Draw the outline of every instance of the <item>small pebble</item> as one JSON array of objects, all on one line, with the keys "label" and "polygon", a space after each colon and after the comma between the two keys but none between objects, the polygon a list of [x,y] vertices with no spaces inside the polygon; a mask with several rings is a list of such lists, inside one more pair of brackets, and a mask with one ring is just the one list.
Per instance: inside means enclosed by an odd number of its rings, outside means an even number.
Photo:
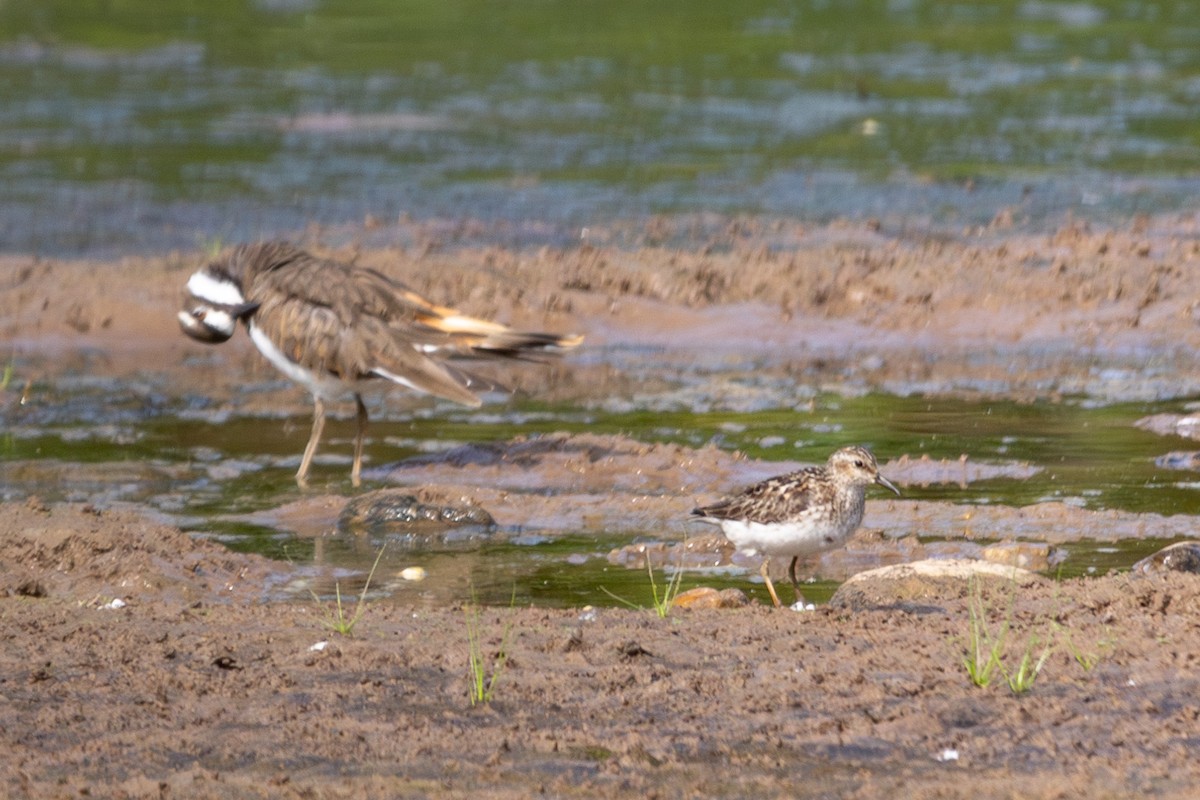
[{"label": "small pebble", "polygon": [[748,599],[740,589],[732,588],[719,591],[710,587],[697,587],[681,593],[673,599],[671,606],[681,608],[737,608],[747,605]]}]

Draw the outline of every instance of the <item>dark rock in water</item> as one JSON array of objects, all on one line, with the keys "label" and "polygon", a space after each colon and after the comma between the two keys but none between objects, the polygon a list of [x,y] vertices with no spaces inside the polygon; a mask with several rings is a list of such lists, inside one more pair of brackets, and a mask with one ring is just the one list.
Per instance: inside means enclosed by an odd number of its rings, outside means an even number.
[{"label": "dark rock in water", "polygon": [[1172,451],[1156,458],[1154,463],[1159,467],[1168,469],[1191,470],[1200,470],[1200,453],[1193,451]]},{"label": "dark rock in water", "polygon": [[1132,568],[1134,572],[1145,574],[1153,574],[1173,571],[1200,574],[1200,542],[1192,541],[1187,541],[1173,544],[1135,563]]},{"label": "dark rock in water", "polygon": [[339,528],[346,530],[385,533],[419,533],[427,536],[439,530],[469,526],[491,529],[496,525],[493,517],[485,509],[468,501],[451,501],[445,498],[423,497],[398,489],[383,489],[356,497],[346,505],[339,517]]}]

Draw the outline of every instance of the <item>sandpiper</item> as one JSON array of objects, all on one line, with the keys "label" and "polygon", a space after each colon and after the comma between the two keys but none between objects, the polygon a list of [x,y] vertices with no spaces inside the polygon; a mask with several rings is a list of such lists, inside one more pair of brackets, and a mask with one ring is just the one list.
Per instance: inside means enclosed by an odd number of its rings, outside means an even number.
[{"label": "sandpiper", "polygon": [[190,337],[210,344],[229,340],[241,319],[258,349],[280,371],[309,390],[314,398],[313,427],[295,479],[302,489],[307,486],[307,474],[323,430],[326,401],[352,394],[357,406],[357,427],[351,476],[354,487],[359,486],[363,445],[368,414],[360,394],[363,383],[377,378],[473,407],[482,404],[475,391],[500,388],[495,384],[444,362],[452,358],[533,360],[536,355],[558,353],[578,346],[583,337],[515,331],[499,323],[473,318],[437,305],[375,270],[317,257],[282,241],[239,246],[196,271],[187,282],[183,309],[177,314],[182,330]]},{"label": "sandpiper", "polygon": [[790,556],[789,574],[799,602],[803,602],[795,569],[800,558],[842,546],[860,525],[864,511],[866,486],[879,483],[899,495],[899,490],[880,474],[875,456],[863,446],[848,446],[835,451],[824,466],[811,467],[768,479],[710,505],[694,509],[690,518],[720,526],[725,536],[740,550],[764,556],[760,571],[775,606],[782,606],[768,573],[771,557]]}]

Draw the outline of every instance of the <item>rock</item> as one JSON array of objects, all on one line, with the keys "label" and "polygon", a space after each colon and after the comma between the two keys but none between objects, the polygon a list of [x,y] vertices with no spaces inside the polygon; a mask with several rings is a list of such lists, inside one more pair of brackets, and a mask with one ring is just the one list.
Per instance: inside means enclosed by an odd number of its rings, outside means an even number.
[{"label": "rock", "polygon": [[981,552],[982,559],[991,563],[1033,571],[1045,571],[1061,559],[1059,551],[1053,550],[1047,543],[1007,541],[984,547]]},{"label": "rock", "polygon": [[402,569],[397,575],[403,580],[411,582],[419,582],[424,580],[427,576],[427,572],[424,567],[416,566],[413,566]]},{"label": "rock", "polygon": [[338,517],[338,528],[354,533],[387,536],[389,543],[412,549],[459,549],[477,546],[478,540],[490,538],[495,525],[493,517],[484,509],[470,502],[452,502],[437,497],[422,497],[397,489],[385,489],[363,495],[350,501]]},{"label": "rock", "polygon": [[1039,473],[1042,469],[1025,462],[1012,462],[1000,464],[969,461],[969,455],[963,454],[957,459],[946,459],[934,460],[924,453],[917,459],[905,454],[884,464],[881,470],[905,485],[927,486],[937,484],[955,484],[963,488],[974,482],[1004,477],[1019,479],[1028,478]]},{"label": "rock", "polygon": [[1191,414],[1185,415],[1164,413],[1148,416],[1140,419],[1134,423],[1135,427],[1161,435],[1169,435],[1195,439],[1200,439],[1200,417]]},{"label": "rock", "polygon": [[347,529],[362,528],[372,529],[387,528],[406,528],[423,524],[430,524],[440,527],[475,525],[490,527],[495,525],[493,517],[484,509],[469,501],[455,502],[440,498],[420,498],[416,495],[397,489],[382,489],[362,495],[351,500],[342,511],[339,518],[339,526]]},{"label": "rock", "polygon": [[1172,451],[1155,458],[1156,466],[1166,469],[1189,470],[1193,471],[1200,470],[1200,453],[1193,451]]},{"label": "rock", "polygon": [[899,606],[915,611],[931,611],[937,609],[936,602],[941,599],[962,597],[967,594],[970,579],[974,577],[995,581],[1016,582],[1018,586],[1026,586],[1046,580],[1035,573],[1019,568],[972,560],[950,559],[920,561],[907,564],[888,566],[854,575],[841,586],[830,600],[829,607],[855,610]]},{"label": "rock", "polygon": [[1196,574],[1200,574],[1200,542],[1192,541],[1186,541],[1173,544],[1135,563],[1132,568],[1133,572],[1141,574],[1156,574],[1174,571]]},{"label": "rock", "polygon": [[742,590],[735,588],[729,588],[719,591],[711,587],[698,587],[681,593],[675,597],[672,603],[672,607],[692,609],[705,608],[710,609],[739,608],[748,604],[749,600]]},{"label": "rock", "polygon": [[735,547],[721,533],[705,533],[677,542],[654,541],[648,542],[639,542],[614,549],[608,555],[609,564],[644,570],[648,562],[654,569],[668,566],[684,568],[701,568],[731,565]]}]

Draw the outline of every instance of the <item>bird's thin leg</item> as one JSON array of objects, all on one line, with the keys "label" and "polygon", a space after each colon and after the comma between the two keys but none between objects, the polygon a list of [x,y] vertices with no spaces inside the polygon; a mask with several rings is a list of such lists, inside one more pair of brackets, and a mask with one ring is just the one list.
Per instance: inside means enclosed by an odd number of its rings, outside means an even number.
[{"label": "bird's thin leg", "polygon": [[789,575],[794,589],[795,597],[795,602],[800,603],[805,602],[799,583],[796,572],[796,568],[799,560],[799,556],[794,556],[791,561],[789,567]]},{"label": "bird's thin leg", "polygon": [[766,586],[776,608],[778,608],[782,606],[769,575],[769,570],[770,558],[765,558],[760,569],[760,574],[764,580]]},{"label": "bird's thin leg", "polygon": [[308,488],[307,473],[322,433],[325,421],[325,410],[323,402],[319,397],[314,397],[314,416],[312,430],[308,443],[304,452],[300,466],[296,476],[297,485],[303,489]]},{"label": "bird's thin leg", "polygon": [[365,434],[368,422],[368,413],[360,395],[356,394],[355,397],[357,405],[357,427],[354,450],[354,457],[351,476],[353,486],[357,488],[361,485],[361,463]]}]

